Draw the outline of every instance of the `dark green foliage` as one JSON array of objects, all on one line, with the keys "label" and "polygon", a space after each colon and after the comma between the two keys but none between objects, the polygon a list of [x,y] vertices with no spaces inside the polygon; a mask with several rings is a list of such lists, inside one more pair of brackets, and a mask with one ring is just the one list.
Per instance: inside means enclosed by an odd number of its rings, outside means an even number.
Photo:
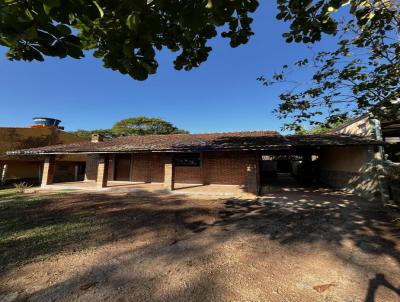
[{"label": "dark green foliage", "polygon": [[[217,29],[222,28],[221,36],[229,39],[232,48],[247,43],[252,34],[251,28],[252,20],[250,16],[258,7],[258,0],[99,0],[0,0],[0,44],[8,49],[7,56],[10,60],[44,60],[44,56],[82,58],[85,50],[92,50],[94,56],[103,60],[105,67],[127,74],[138,80],[143,80],[157,71],[156,52],[164,48],[178,53],[174,62],[175,69],[191,70],[206,61],[212,48],[206,43],[217,35]],[[318,53],[311,58],[301,59],[293,65],[296,69],[310,68],[315,70],[306,87],[298,85],[280,95],[281,103],[275,112],[283,119],[291,118],[292,122],[285,124],[287,129],[297,130],[303,122],[319,124],[322,116],[326,116],[330,124],[342,121],[350,115],[371,111],[378,117],[389,118],[398,112],[400,104],[395,102],[400,96],[399,80],[400,76],[399,5],[398,0],[277,0],[278,13],[277,18],[290,23],[289,30],[283,35],[287,42],[315,43],[325,35],[336,35],[338,44],[337,49]],[[271,80],[259,78],[265,85],[287,81],[292,69],[285,65],[282,72],[276,73]],[[336,14],[339,9],[344,13]]]},{"label": "dark green foliage", "polygon": [[[267,86],[278,83],[294,83],[294,85],[280,95],[281,103],[274,112],[281,118],[289,120],[285,125],[284,129],[301,131],[303,123],[308,123],[315,126],[333,125],[341,122],[352,116],[367,112],[371,112],[378,118],[390,120],[397,115],[400,109],[400,46],[399,39],[400,17],[400,3],[394,0],[361,1],[357,0],[347,1],[334,0],[328,1],[294,1],[278,0],[281,12],[277,17],[292,22],[289,33],[285,34],[288,42],[313,42],[320,39],[322,33],[333,34],[337,36],[337,48],[329,51],[321,51],[308,58],[299,60],[291,67],[284,65],[281,72],[275,73],[270,80],[262,76],[257,79]],[[347,19],[335,20],[332,13],[346,4],[349,4],[349,13],[345,15]],[[304,71],[311,72],[311,78],[307,81],[297,81],[295,73],[299,72],[300,76],[304,77]],[[322,117],[327,120],[321,122]]]},{"label": "dark green foliage", "polygon": [[338,127],[339,127],[345,123],[346,122],[350,120],[351,119],[346,119],[342,121],[338,121],[332,124],[326,121],[320,124],[315,126],[308,130],[303,128],[302,126],[298,127],[295,132],[297,134],[320,134],[327,133]]},{"label": "dark green foliage", "polygon": [[188,133],[186,130],[179,129],[169,122],[163,120],[159,118],[139,117],[135,117],[129,118],[116,122],[112,127],[111,131],[115,136],[136,135],[162,134],[171,134]]},{"label": "dark green foliage", "polygon": [[134,117],[121,120],[115,123],[111,129],[85,130],[81,130],[73,131],[70,133],[86,138],[90,138],[93,133],[98,133],[103,135],[106,137],[114,137],[132,135],[168,134],[188,133],[188,131],[180,129],[175,126],[171,123],[166,121],[159,118],[155,118],[147,117],[139,116],[141,117]]},{"label": "dark green foliage", "polygon": [[79,129],[75,131],[70,131],[69,133],[85,138],[90,139],[92,135],[92,134],[96,133],[97,134],[101,134],[105,137],[113,137],[113,135],[111,131],[111,129],[105,129],[87,130]]},{"label": "dark green foliage", "polygon": [[206,60],[211,49],[206,42],[217,35],[217,28],[228,24],[227,29],[222,32],[222,36],[230,39],[230,46],[236,47],[247,42],[252,33],[250,26],[253,20],[248,15],[255,11],[258,5],[257,0],[188,0],[184,1],[172,0],[26,0],[0,0],[0,44],[8,48],[7,57],[12,60],[36,60],[43,61],[45,56],[82,58],[85,50],[92,50],[95,57],[103,60],[105,67],[127,74],[138,80],[145,80],[149,74],[154,74],[157,69],[156,51],[166,48],[174,52],[180,51],[174,62],[175,68],[189,70],[198,66]]}]

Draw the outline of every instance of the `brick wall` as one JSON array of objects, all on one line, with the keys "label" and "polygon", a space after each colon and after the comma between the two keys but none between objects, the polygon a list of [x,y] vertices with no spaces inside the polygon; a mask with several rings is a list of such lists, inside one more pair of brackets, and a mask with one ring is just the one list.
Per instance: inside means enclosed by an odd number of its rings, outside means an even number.
[{"label": "brick wall", "polygon": [[85,180],[91,180],[96,181],[97,173],[97,168],[98,160],[99,156],[95,154],[93,155],[87,155],[86,161],[85,176]]},{"label": "brick wall", "polygon": [[[164,182],[164,154],[133,154],[132,171],[132,181],[137,182]],[[97,173],[97,169],[98,155],[87,155],[85,176],[86,180],[96,180]],[[109,180],[113,180],[114,156],[111,155],[109,161],[108,176]]]},{"label": "brick wall", "polygon": [[256,156],[250,153],[234,152],[220,152],[218,153],[206,153],[203,155],[204,183],[207,184],[218,184],[241,185],[246,185],[247,169],[247,164]]},{"label": "brick wall", "polygon": [[133,166],[132,174],[132,181],[137,182],[160,182],[160,183],[164,182],[164,154],[134,154],[132,166]]},{"label": "brick wall", "polygon": [[203,178],[202,167],[186,167],[176,166],[175,169],[175,182],[178,183],[201,184],[203,184]]},{"label": "brick wall", "polygon": [[[175,167],[174,174],[174,183],[203,184],[240,185],[246,190],[256,191],[259,185],[258,180],[258,158],[255,153],[247,152],[207,152],[202,154],[202,162],[200,167]],[[164,182],[164,166],[166,154],[133,154],[131,181],[138,182]],[[88,155],[86,166],[86,178],[89,180],[96,180],[97,170],[97,161],[98,157],[95,155]],[[113,165],[111,160],[109,169],[109,175],[112,174]],[[110,159],[114,158],[110,155]],[[110,176],[109,180],[113,180]]]}]

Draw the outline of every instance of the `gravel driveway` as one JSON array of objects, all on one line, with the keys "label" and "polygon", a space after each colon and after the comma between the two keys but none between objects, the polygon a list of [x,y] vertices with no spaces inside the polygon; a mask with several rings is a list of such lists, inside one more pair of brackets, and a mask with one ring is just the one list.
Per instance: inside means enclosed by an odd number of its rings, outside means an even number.
[{"label": "gravel driveway", "polygon": [[197,198],[157,193],[123,194],[69,193],[55,198],[20,215],[58,215],[79,217],[88,213],[97,221],[112,219],[113,223],[101,224],[75,242],[56,248],[57,243],[43,254],[38,254],[13,268],[3,270],[0,279],[0,301],[293,301],[386,301],[400,301],[400,228],[377,202],[371,202],[342,192],[325,189],[294,189],[267,195],[255,200]]}]

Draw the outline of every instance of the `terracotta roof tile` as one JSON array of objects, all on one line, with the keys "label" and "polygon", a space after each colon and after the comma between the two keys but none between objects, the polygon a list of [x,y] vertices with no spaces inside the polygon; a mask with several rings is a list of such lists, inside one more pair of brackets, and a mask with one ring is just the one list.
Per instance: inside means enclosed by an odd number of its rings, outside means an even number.
[{"label": "terracotta roof tile", "polygon": [[317,135],[292,135],[284,136],[275,131],[254,131],[250,132],[237,132],[193,134],[154,135],[140,136],[129,136],[107,139],[102,142],[95,143],[91,142],[82,142],[63,145],[56,145],[38,148],[19,150],[7,154],[46,154],[69,153],[101,153],[134,152],[187,152],[237,150],[258,150],[281,149],[289,149],[293,147],[344,145],[364,145],[381,144],[383,143],[363,137],[333,134]]}]

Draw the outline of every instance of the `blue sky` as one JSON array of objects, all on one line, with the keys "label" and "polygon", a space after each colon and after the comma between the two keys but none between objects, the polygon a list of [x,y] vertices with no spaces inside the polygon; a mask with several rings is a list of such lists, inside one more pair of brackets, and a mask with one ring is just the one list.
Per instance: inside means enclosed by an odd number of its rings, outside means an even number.
[{"label": "blue sky", "polygon": [[[189,72],[174,70],[172,62],[175,56],[166,50],[158,56],[159,68],[157,73],[144,82],[135,81],[130,77],[102,67],[102,62],[89,54],[81,60],[48,58],[43,62],[10,62],[4,58],[5,49],[0,47],[0,80],[1,86],[0,111],[0,126],[28,126],[33,116],[46,116],[59,118],[67,130],[109,128],[114,122],[127,117],[144,116],[160,117],[194,133],[269,129],[278,131],[283,123],[270,112],[278,105],[278,96],[283,86],[264,87],[255,79],[262,74],[271,74],[284,64],[292,62],[309,53],[304,45],[286,44],[281,36],[288,25],[275,20],[276,11],[273,1],[261,1],[262,3],[254,17],[254,35],[248,44],[235,49],[230,48],[228,39],[215,38],[210,44],[214,48],[208,60],[198,68]],[[323,42],[317,47],[324,47],[328,42]]]}]

